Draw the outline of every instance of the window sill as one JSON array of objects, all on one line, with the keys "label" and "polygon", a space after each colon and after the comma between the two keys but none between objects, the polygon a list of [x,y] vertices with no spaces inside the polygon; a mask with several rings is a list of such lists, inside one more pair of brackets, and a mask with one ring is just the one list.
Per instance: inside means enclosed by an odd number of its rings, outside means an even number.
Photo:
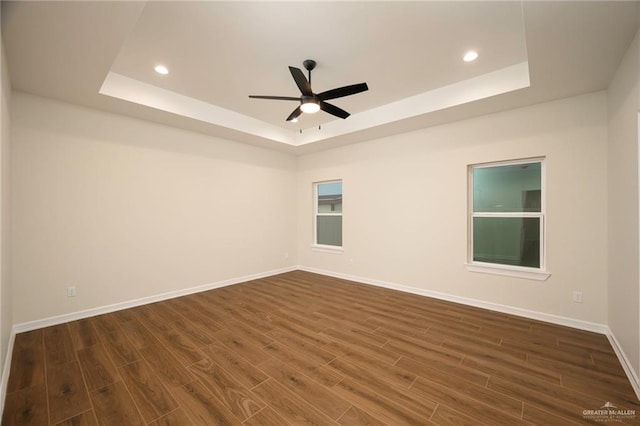
[{"label": "window sill", "polygon": [[313,251],[334,254],[341,254],[343,253],[343,249],[344,248],[335,246],[317,245],[311,245],[312,252]]},{"label": "window sill", "polygon": [[471,272],[483,273],[506,276],[541,281],[546,281],[552,273],[545,271],[520,268],[515,268],[507,266],[472,263],[465,263],[466,269]]}]

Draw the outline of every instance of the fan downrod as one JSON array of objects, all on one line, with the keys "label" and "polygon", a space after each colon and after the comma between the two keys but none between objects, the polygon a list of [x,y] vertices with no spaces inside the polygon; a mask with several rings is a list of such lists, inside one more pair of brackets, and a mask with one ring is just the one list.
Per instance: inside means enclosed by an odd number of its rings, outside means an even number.
[{"label": "fan downrod", "polygon": [[308,79],[310,85],[311,83],[311,72],[316,66],[316,61],[309,59],[303,61],[303,65],[308,72]]}]

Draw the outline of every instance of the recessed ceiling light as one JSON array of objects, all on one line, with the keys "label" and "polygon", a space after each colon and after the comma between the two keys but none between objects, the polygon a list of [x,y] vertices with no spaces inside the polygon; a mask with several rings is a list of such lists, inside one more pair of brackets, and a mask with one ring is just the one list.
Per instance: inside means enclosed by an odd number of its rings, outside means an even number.
[{"label": "recessed ceiling light", "polygon": [[158,73],[163,75],[167,75],[169,72],[168,68],[166,66],[162,65],[158,65],[153,69]]},{"label": "recessed ceiling light", "polygon": [[471,62],[477,59],[479,55],[478,54],[476,51],[469,51],[464,54],[463,59],[466,62]]},{"label": "recessed ceiling light", "polygon": [[296,123],[298,122],[298,119],[296,118],[292,118],[294,119],[289,120],[289,122]]}]

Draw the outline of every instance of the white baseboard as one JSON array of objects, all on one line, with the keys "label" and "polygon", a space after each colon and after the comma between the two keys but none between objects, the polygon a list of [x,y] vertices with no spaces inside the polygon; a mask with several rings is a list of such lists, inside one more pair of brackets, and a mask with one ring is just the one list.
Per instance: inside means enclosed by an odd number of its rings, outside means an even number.
[{"label": "white baseboard", "polygon": [[551,323],[599,333],[607,336],[627,375],[636,394],[640,400],[640,381],[619,343],[608,326],[600,324],[534,311],[509,306],[407,286],[389,282],[298,265],[221,281],[147,297],[33,321],[13,325],[7,350],[7,354],[0,379],[0,416],[3,412],[14,344],[16,334],[41,328],[64,323],[142,305],[214,289],[297,270],[305,271],[395,290],[486,309]]},{"label": "white baseboard", "polygon": [[22,323],[14,325],[14,332],[19,333],[55,325],[112,312],[169,299],[219,288],[244,282],[267,277],[296,270],[297,266],[293,266],[244,276],[174,291],[113,304],[89,309]]},{"label": "white baseboard", "polygon": [[583,330],[604,334],[608,334],[608,328],[606,325],[535,311],[469,298],[412,287],[379,280],[356,276],[303,266],[299,266],[298,269],[305,271],[338,278],[395,290],[462,304],[513,315],[570,327]]},{"label": "white baseboard", "polygon": [[299,270],[310,272],[376,286],[448,301],[528,318],[588,331],[604,334],[608,339],[626,374],[639,400],[640,400],[640,380],[624,351],[610,328],[606,325],[573,319],[556,315],[534,311],[468,298],[401,285],[384,281],[345,274],[310,267],[298,266]]},{"label": "white baseboard", "polygon": [[632,365],[618,341],[612,331],[607,326],[607,337],[623,368],[635,392],[638,399],[640,400],[640,380],[637,374]]},{"label": "white baseboard", "polygon": [[292,271],[297,270],[297,265],[244,276],[179,290],[142,298],[84,310],[28,322],[21,323],[13,325],[10,336],[4,365],[2,371],[2,375],[0,379],[0,419],[3,413],[14,345],[16,334],[50,326],[64,323],[98,315],[178,297],[236,284]]},{"label": "white baseboard", "polygon": [[15,341],[16,332],[13,326],[11,332],[9,339],[7,348],[7,352],[4,364],[2,371],[2,376],[0,382],[0,416],[2,416],[4,409],[7,391],[10,370],[12,359],[13,349]]}]

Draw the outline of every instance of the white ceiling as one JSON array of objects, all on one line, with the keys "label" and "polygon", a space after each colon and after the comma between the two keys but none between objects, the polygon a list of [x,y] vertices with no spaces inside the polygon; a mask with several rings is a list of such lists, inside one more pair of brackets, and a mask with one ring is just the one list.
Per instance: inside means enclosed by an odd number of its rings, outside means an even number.
[{"label": "white ceiling", "polygon": [[[638,28],[638,2],[272,2],[2,2],[2,34],[13,89],[240,141],[301,153],[582,93],[605,89]],[[284,122],[297,102],[248,99],[248,94],[300,96],[287,66],[302,68],[303,59],[315,59],[319,66],[311,73],[314,92],[366,81],[370,91],[329,101],[353,114],[344,121],[325,113],[303,114],[298,123]],[[471,64],[460,59],[467,49],[476,49],[481,57]],[[171,70],[165,77],[152,70],[160,62]]]}]

